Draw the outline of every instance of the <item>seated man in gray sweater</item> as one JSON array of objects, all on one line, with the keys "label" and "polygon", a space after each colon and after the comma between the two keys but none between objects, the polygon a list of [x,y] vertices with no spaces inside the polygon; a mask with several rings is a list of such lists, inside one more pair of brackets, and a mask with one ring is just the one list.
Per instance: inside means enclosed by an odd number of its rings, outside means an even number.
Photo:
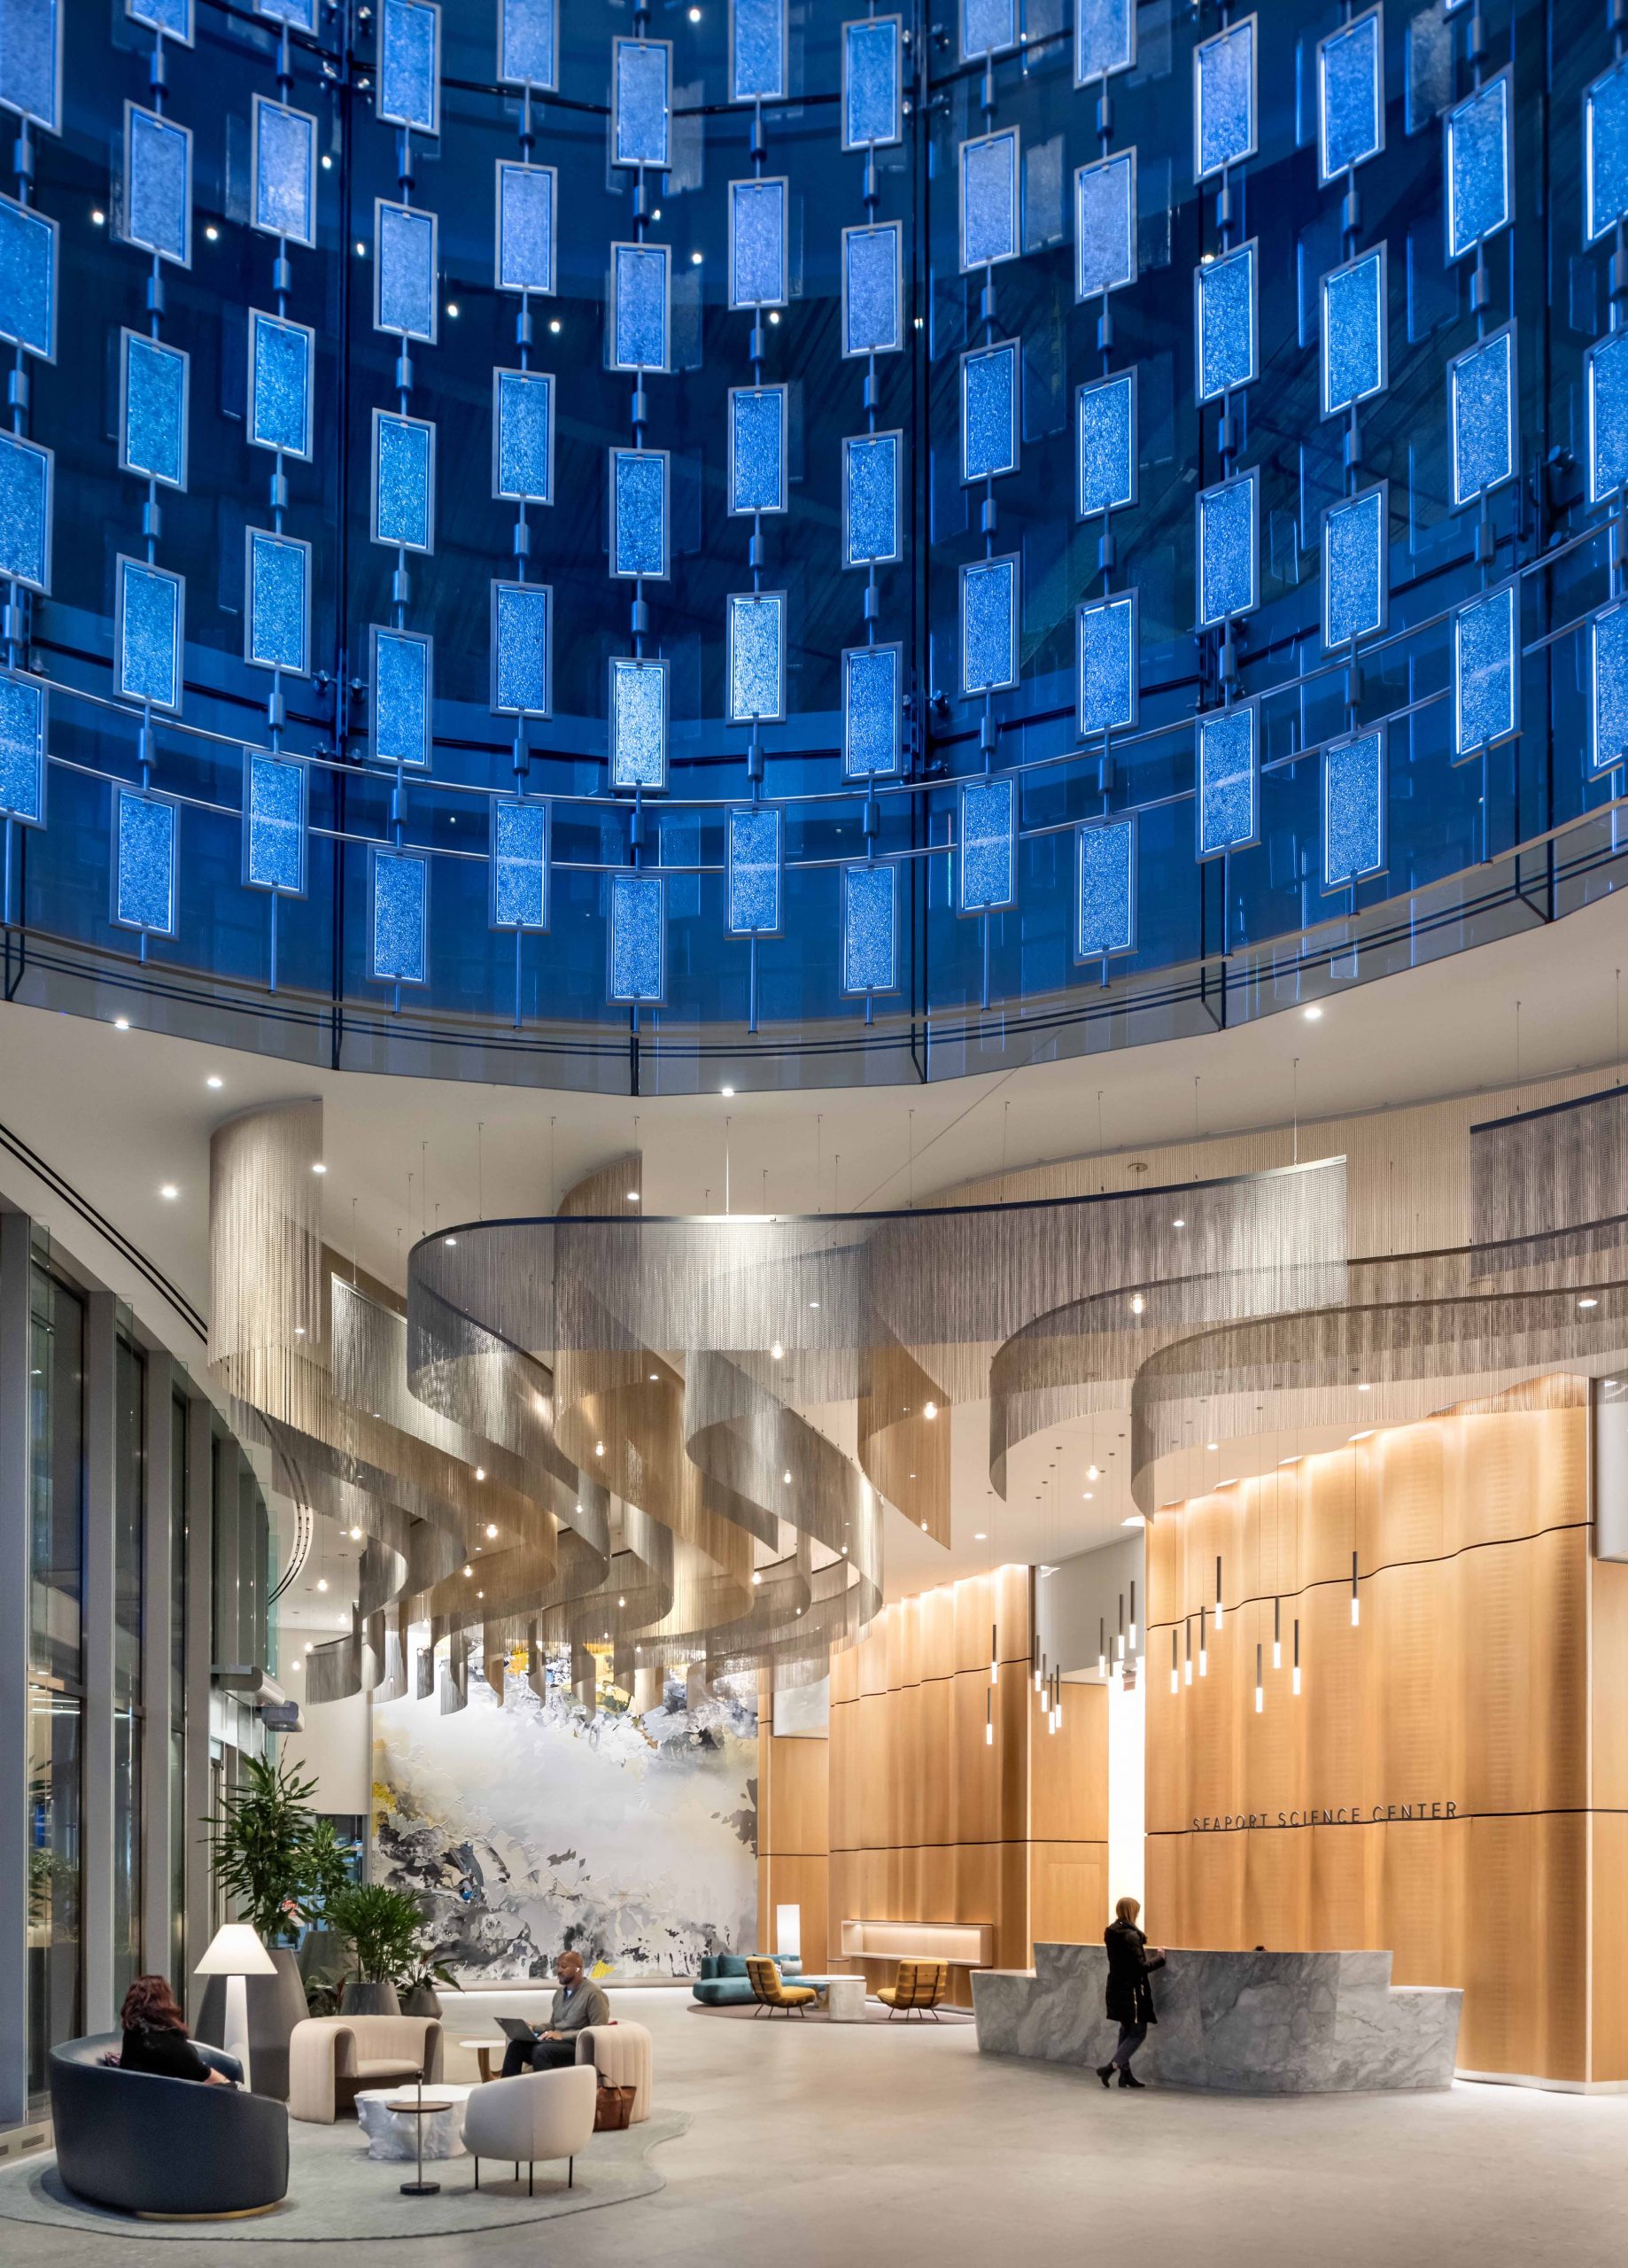
[{"label": "seated man in gray sweater", "polygon": [[574,2063],[577,2054],[577,2036],[584,2028],[609,2022],[607,1997],[599,1986],[585,1978],[583,1963],[579,1953],[568,1950],[559,1955],[554,1967],[560,1984],[553,1998],[549,2023],[530,2044],[511,2039],[503,2060],[502,2077],[514,2077],[527,2070],[544,2070]]}]

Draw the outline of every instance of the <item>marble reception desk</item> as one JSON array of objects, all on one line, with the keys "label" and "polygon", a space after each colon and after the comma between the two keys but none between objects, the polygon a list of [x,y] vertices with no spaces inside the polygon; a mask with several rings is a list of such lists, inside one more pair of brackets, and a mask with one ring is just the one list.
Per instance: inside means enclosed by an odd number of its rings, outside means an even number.
[{"label": "marble reception desk", "polygon": [[[1135,2062],[1137,2075],[1168,2085],[1232,2092],[1280,2094],[1446,2088],[1453,2078],[1462,1995],[1457,1988],[1393,1987],[1390,1951],[1274,1953],[1167,1950],[1167,1965],[1151,1977],[1157,2019]],[[1119,2035],[1104,2013],[1107,1954],[1102,1945],[1037,1944],[1034,1971],[989,1970],[972,1978],[980,2050],[1092,2069],[1108,2061]]]}]

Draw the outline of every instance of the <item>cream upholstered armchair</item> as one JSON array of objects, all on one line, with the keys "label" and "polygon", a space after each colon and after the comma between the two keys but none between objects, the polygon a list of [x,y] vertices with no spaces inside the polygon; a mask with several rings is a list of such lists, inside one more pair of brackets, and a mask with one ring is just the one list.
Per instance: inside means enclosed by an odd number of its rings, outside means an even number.
[{"label": "cream upholstered armchair", "polygon": [[334,2123],[339,2104],[347,2106],[360,2089],[391,2085],[414,2078],[422,2069],[426,2085],[439,2081],[442,2071],[443,2042],[441,2024],[434,2019],[398,2016],[352,2014],[330,2018],[306,2018],[294,2026],[290,2043],[290,2116],[306,2123]]},{"label": "cream upholstered armchair", "polygon": [[574,2186],[574,2156],[585,2148],[593,2132],[599,2080],[593,2064],[582,2062],[571,2066],[511,2077],[473,2088],[468,2099],[462,2128],[463,2145],[475,2160],[474,2186],[479,2187],[481,2157],[501,2159],[528,2165],[528,2194],[534,2194],[534,2163],[565,2158],[568,2163],[568,2186]]},{"label": "cream upholstered armchair", "polygon": [[594,2065],[599,2078],[606,2085],[633,2086],[635,2093],[630,2123],[640,2123],[649,2118],[653,2074],[652,2039],[648,2029],[635,2023],[614,2020],[603,2025],[583,2027],[578,2034],[578,2062]]}]

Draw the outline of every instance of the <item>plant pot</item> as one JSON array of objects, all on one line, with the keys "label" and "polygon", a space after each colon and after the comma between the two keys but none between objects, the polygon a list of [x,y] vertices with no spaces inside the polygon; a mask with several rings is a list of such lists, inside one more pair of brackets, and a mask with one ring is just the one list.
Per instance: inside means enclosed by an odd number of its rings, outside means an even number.
[{"label": "plant pot", "polygon": [[433,1984],[421,1984],[411,1986],[400,2000],[400,2011],[403,2015],[439,2020],[443,2012],[441,2003]]},{"label": "plant pot", "polygon": [[[294,2024],[305,2019],[308,2010],[294,1949],[281,1946],[269,1949],[276,1974],[245,1979],[252,2090],[256,2094],[286,2101],[289,2091],[289,2041]],[[194,2035],[207,2044],[221,2046],[224,2038],[226,1978],[216,1977],[207,1979]]]},{"label": "plant pot", "polygon": [[396,1986],[391,1982],[375,1982],[353,1978],[345,1982],[341,2002],[341,2014],[395,2016],[400,2013]]}]

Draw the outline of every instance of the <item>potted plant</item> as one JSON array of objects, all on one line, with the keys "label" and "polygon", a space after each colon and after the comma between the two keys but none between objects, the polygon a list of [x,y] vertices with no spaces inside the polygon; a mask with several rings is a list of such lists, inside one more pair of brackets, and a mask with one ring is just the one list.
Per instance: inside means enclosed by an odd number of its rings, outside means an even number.
[{"label": "potted plant", "polygon": [[412,2016],[438,2018],[444,2013],[436,1987],[438,1984],[454,1990],[459,1989],[456,1977],[445,1962],[434,1958],[428,1939],[421,1935],[410,1971],[402,1982],[400,2002],[402,2013]]},{"label": "potted plant", "polygon": [[[221,1812],[203,1822],[209,1830],[211,1860],[218,1885],[266,1946],[276,1968],[275,1976],[246,1980],[250,2045],[256,2092],[287,2100],[289,2036],[307,2010],[292,1943],[303,1919],[301,1905],[313,1885],[313,1842],[317,1823],[309,1806],[315,1780],[301,1780],[289,1764],[247,1758],[242,1783],[225,1798]],[[224,1982],[211,1979],[199,2016],[199,2036],[218,2044],[224,2024]]]},{"label": "potted plant", "polygon": [[424,1922],[417,1901],[407,1893],[384,1884],[350,1884],[329,1901],[327,1918],[330,1926],[349,1944],[355,1972],[346,1978],[341,2008],[345,2012],[398,2014],[397,1985],[413,1975]]},{"label": "potted plant", "polygon": [[[298,1949],[298,1965],[309,1998],[311,1984],[318,1979],[336,1979],[344,1960],[341,1942],[328,1916],[331,1900],[353,1882],[357,1845],[340,1837],[331,1819],[320,1816],[314,1821],[307,1848],[307,1888],[298,1905],[306,1927]],[[311,2008],[313,2014],[336,2013],[336,2010]]]}]

